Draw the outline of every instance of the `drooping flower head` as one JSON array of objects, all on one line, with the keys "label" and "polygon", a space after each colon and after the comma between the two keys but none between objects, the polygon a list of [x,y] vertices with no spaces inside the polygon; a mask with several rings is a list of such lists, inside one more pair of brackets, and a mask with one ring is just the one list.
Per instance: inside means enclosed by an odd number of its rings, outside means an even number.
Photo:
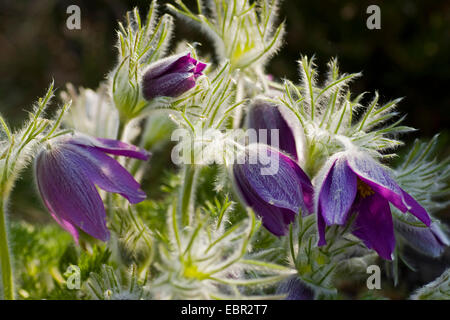
[{"label": "drooping flower head", "polygon": [[[233,168],[233,172],[236,188],[246,204],[253,209],[258,216],[262,218],[263,225],[272,233],[278,236],[285,235],[289,229],[289,224],[293,222],[297,214],[301,211],[305,215],[312,211],[313,193],[312,185],[309,178],[298,165],[295,161],[282,153],[266,145],[260,144],[255,144],[247,147],[244,161],[234,164]],[[259,158],[255,161],[250,161],[252,152],[262,155],[271,161],[276,161],[277,170],[273,171],[268,174],[264,174],[264,169],[269,164]]]},{"label": "drooping flower head", "polygon": [[358,151],[346,151],[335,154],[324,166],[320,173],[321,179],[316,200],[316,208],[318,215],[319,245],[325,245],[325,226],[338,225],[345,225],[353,212],[357,214],[354,224],[353,234],[360,238],[368,248],[373,249],[383,258],[390,260],[395,247],[394,227],[389,202],[404,213],[409,212],[415,216],[427,226],[431,224],[430,217],[424,208],[398,185],[391,176],[388,170],[365,153]]},{"label": "drooping flower head", "polygon": [[111,139],[97,138],[79,134],[62,136],[51,140],[39,153],[35,162],[35,176],[38,188],[43,201],[53,218],[78,241],[79,237],[79,229],[96,238],[106,242],[109,238],[109,231],[106,226],[106,213],[103,203],[96,186],[108,192],[118,193],[127,199],[132,204],[141,202],[146,198],[146,194],[141,190],[139,184],[124,167],[107,154],[123,156],[147,161],[151,155],[147,152],[127,143]]},{"label": "drooping flower head", "polygon": [[165,58],[150,65],[143,76],[143,94],[145,99],[150,100],[157,97],[176,97],[191,89],[195,86],[197,78],[201,76],[207,64],[197,61],[196,59],[192,58],[190,53],[184,53]]}]

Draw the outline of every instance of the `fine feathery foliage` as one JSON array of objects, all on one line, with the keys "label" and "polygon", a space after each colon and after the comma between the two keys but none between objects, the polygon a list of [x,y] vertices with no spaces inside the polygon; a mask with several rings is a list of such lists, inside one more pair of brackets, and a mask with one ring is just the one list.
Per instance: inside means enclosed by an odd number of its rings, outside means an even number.
[{"label": "fine feathery foliage", "polygon": [[[313,58],[302,56],[299,62],[299,83],[266,73],[265,67],[283,44],[285,23],[279,20],[279,0],[198,0],[194,9],[176,0],[164,15],[154,0],[144,16],[135,7],[117,27],[117,63],[96,89],[76,88],[69,83],[61,94],[63,104],[53,117],[46,112],[54,94],[53,83],[34,107],[21,129],[11,130],[6,119],[0,116],[0,257],[2,276],[1,297],[25,299],[343,299],[349,298],[348,283],[359,289],[357,296],[364,299],[382,299],[387,297],[385,290],[370,291],[367,283],[368,267],[386,262],[397,285],[402,279],[398,262],[410,265],[403,249],[408,246],[432,257],[440,257],[450,244],[447,226],[439,221],[439,213],[450,205],[450,158],[439,157],[438,134],[428,142],[415,141],[402,156],[402,136],[416,130],[403,124],[405,117],[396,109],[401,99],[382,101],[377,91],[372,98],[352,94],[351,85],[362,73],[341,73],[336,59],[331,59],[323,82]],[[11,194],[15,182],[33,160],[36,185],[43,201],[32,214],[45,217],[47,210],[58,224],[17,218],[14,211],[21,206]],[[171,14],[188,22],[187,26],[204,33],[212,41],[214,52],[204,52],[188,41],[172,44],[175,21]],[[449,299],[449,269],[441,277],[413,293],[399,293],[412,299]],[[262,151],[254,163],[251,155],[254,150]],[[277,170],[264,173],[272,164]]]},{"label": "fine feathery foliage", "polygon": [[447,269],[443,274],[436,279],[430,283],[419,289],[412,295],[411,295],[410,299],[415,300],[446,300],[450,299],[450,269]]}]

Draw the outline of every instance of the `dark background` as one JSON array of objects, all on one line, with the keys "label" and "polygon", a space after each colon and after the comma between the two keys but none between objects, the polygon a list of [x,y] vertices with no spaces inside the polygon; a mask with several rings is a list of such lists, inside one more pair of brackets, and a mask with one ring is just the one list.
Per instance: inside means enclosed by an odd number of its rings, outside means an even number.
[{"label": "dark background", "polygon": [[[431,1],[393,0],[388,1],[340,0],[312,1],[302,0],[284,0],[280,12],[287,22],[287,34],[284,47],[268,66],[268,71],[276,76],[297,80],[297,61],[301,54],[316,55],[320,71],[324,72],[326,64],[331,57],[338,57],[343,71],[348,72],[363,71],[363,77],[352,85],[355,94],[365,91],[373,92],[379,90],[384,101],[398,97],[405,97],[400,106],[400,110],[408,113],[407,124],[420,129],[420,135],[429,137],[435,133],[449,128],[450,117],[447,110],[450,105],[450,97],[447,93],[450,73],[449,59],[450,55],[450,1],[436,0]],[[57,87],[62,88],[66,82],[95,88],[116,62],[115,47],[117,20],[122,20],[127,10],[137,6],[145,13],[149,4],[149,0],[137,1],[126,0],[120,1],[32,0],[0,0],[0,112],[12,122],[24,118],[23,110],[29,108],[33,101],[42,94],[53,77]],[[366,26],[366,7],[371,4],[378,4],[381,9],[381,30],[369,30]],[[203,48],[208,49],[208,41],[196,31],[177,20],[176,37],[203,42]],[[65,23],[67,18],[66,9],[72,3],[81,7],[81,30],[68,30]],[[170,1],[160,1],[162,11],[166,11],[164,4]],[[192,0],[187,0],[187,4],[196,3]]]},{"label": "dark background", "polygon": [[[442,154],[450,154],[449,117],[450,98],[449,91],[450,63],[450,1],[438,0],[429,1],[395,0],[386,1],[342,0],[313,1],[309,0],[284,0],[279,14],[287,20],[287,34],[282,51],[268,64],[268,72],[278,77],[298,80],[297,61],[301,54],[316,55],[319,70],[324,74],[326,64],[331,57],[339,57],[342,72],[363,72],[363,77],[352,84],[354,95],[366,91],[380,90],[381,103],[399,97],[405,97],[398,108],[408,115],[405,124],[418,128],[418,132],[404,138],[409,141],[417,137],[429,138],[436,133],[442,132]],[[79,86],[95,88],[116,63],[116,38],[117,20],[123,20],[126,11],[138,6],[144,15],[150,2],[125,0],[121,1],[29,0],[0,0],[0,113],[14,126],[19,126],[34,101],[44,93],[51,80],[55,79],[56,87],[62,89],[68,81]],[[45,216],[39,207],[36,194],[30,186],[31,177],[29,173],[18,185],[15,194],[14,211],[17,216],[32,217],[38,220]],[[408,290],[435,278],[450,261],[448,249],[446,257],[436,260],[421,257],[416,265],[421,265],[419,273],[408,273]],[[181,21],[177,20],[176,39],[186,39],[201,42],[204,50],[210,49],[207,39]],[[66,9],[72,3],[81,7],[81,30],[67,30],[66,25]],[[372,3],[381,7],[381,30],[369,30],[366,26],[366,9]],[[450,215],[448,210],[440,215],[448,223]],[[159,1],[162,12],[167,12],[163,5],[166,1]],[[184,2],[192,8],[193,0]]]}]

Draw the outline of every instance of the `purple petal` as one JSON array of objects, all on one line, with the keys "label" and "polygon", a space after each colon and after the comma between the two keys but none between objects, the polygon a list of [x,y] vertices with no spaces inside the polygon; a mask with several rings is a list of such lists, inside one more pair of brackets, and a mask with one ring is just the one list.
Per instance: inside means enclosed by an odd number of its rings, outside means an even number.
[{"label": "purple petal", "polygon": [[297,275],[294,275],[281,282],[277,289],[276,294],[287,294],[285,300],[314,300],[315,295],[313,290],[306,285]]},{"label": "purple petal", "polygon": [[408,207],[408,211],[418,218],[421,222],[422,221],[425,225],[430,226],[431,222],[431,219],[426,210],[413,198],[406,192],[402,189],[401,189],[404,199]]},{"label": "purple petal", "polygon": [[[292,156],[294,160],[298,160],[295,140],[292,129],[291,129],[279,110],[278,107],[263,100],[256,100],[250,108],[248,116],[248,127],[256,130],[263,129],[268,130],[267,135],[267,141],[263,142],[267,144],[281,150]],[[274,141],[271,140],[271,135],[270,130],[275,129],[279,130],[279,141],[275,141],[278,145],[274,145]]]},{"label": "purple petal", "polygon": [[36,161],[36,173],[37,185],[45,204],[51,213],[58,218],[56,221],[72,234],[77,242],[78,237],[78,233],[73,230],[75,226],[94,237],[104,241],[109,240],[109,232],[106,226],[106,213],[101,199],[96,188],[82,169],[74,166],[66,157],[63,150],[51,150],[41,152]]},{"label": "purple petal", "polygon": [[319,238],[317,245],[320,246],[326,245],[326,227],[324,219],[322,214],[322,210],[319,202],[319,207],[317,217],[317,227]]},{"label": "purple petal", "polygon": [[385,198],[376,193],[365,198],[362,198],[358,204],[358,214],[355,221],[355,229],[353,230],[353,234],[360,238],[368,248],[376,251],[380,257],[388,260],[392,260],[392,254],[395,248],[395,240],[393,224],[389,203]]},{"label": "purple petal", "polygon": [[125,197],[132,204],[138,203],[146,199],[146,195],[140,188],[140,184],[136,182],[132,175],[115,160],[99,150],[93,147],[72,145],[68,144],[62,147],[61,147],[66,154],[67,161],[68,161],[81,170],[83,170],[92,182],[103,190],[110,192],[118,193]]},{"label": "purple petal", "polygon": [[437,223],[431,223],[430,227],[416,226],[399,219],[394,219],[394,225],[395,229],[409,245],[419,251],[432,257],[439,257],[450,243],[448,238],[440,228]]},{"label": "purple petal", "polygon": [[445,232],[440,228],[438,223],[432,222],[429,228],[432,232],[436,238],[438,242],[442,244],[444,246],[450,246],[450,240]]},{"label": "purple petal", "polygon": [[[259,197],[257,193],[255,193],[251,186],[239,178],[236,178],[236,183],[238,191],[241,196],[249,207],[251,207],[254,211],[262,220],[264,227],[276,236],[283,236],[289,231],[289,224],[295,220],[295,214],[292,210],[277,207],[269,204]],[[236,176],[240,175],[235,173]]]},{"label": "purple petal", "polygon": [[145,77],[149,79],[155,79],[165,74],[173,72],[186,72],[191,70],[194,66],[196,60],[190,57],[190,53],[180,53],[182,54],[173,55],[153,63],[149,66],[145,72]]},{"label": "purple petal", "polygon": [[[289,209],[297,214],[300,208],[304,210],[309,210],[304,201],[303,186],[309,187],[305,190],[307,193],[311,191],[312,187],[308,177],[303,172],[296,162],[276,150],[264,145],[258,145],[258,151],[267,155],[268,159],[278,162],[278,170],[272,174],[262,174],[261,168],[267,167],[259,161],[254,164],[246,163],[242,165],[237,165],[240,171],[241,175],[245,177],[249,184],[264,201],[278,207]],[[308,194],[307,200],[313,195]]]},{"label": "purple petal", "polygon": [[357,180],[356,176],[348,166],[346,160],[342,158],[337,158],[326,176],[324,181],[320,189],[319,198],[321,215],[327,225],[342,225],[346,223],[357,192]]},{"label": "purple petal", "polygon": [[361,153],[352,154],[347,157],[348,164],[354,173],[364,182],[372,188],[375,192],[379,194],[398,208],[401,212],[406,212],[408,209],[404,202],[403,193],[401,189],[385,168],[370,157]]},{"label": "purple petal", "polygon": [[142,80],[143,94],[146,100],[150,100],[157,97],[176,97],[191,89],[195,86],[197,78],[202,75],[202,71],[206,68],[206,64],[202,63],[191,57],[190,53],[182,53],[184,54],[175,55],[152,64],[148,68],[145,73]]},{"label": "purple petal", "polygon": [[288,157],[279,152],[264,145],[258,145],[258,151],[263,152],[273,161],[278,161],[278,170],[272,174],[263,175],[261,169],[265,166],[259,162],[252,164],[247,161],[243,164],[236,164],[233,169],[238,188],[241,194],[246,201],[263,220],[264,225],[273,233],[277,235],[282,235],[286,233],[288,229],[288,224],[293,220],[300,210],[307,211],[311,210],[312,192],[312,186],[308,178],[297,164]]},{"label": "purple petal", "polygon": [[292,162],[291,164],[295,171],[300,182],[302,190],[303,196],[303,202],[307,210],[303,212],[303,216],[310,214],[313,212],[314,202],[314,189],[311,182],[309,178],[303,170],[298,166],[296,162]]},{"label": "purple petal", "polygon": [[193,58],[192,58],[190,53],[188,53],[188,54],[181,57],[177,60],[162,74],[161,73],[159,77],[165,74],[172,73],[181,73],[190,72],[194,73],[197,62],[198,61]]},{"label": "purple petal", "polygon": [[124,156],[138,159],[146,161],[149,160],[151,154],[145,150],[139,148],[135,146],[118,140],[103,138],[96,138],[92,137],[82,134],[77,134],[66,142],[70,143],[83,146],[93,147],[101,151],[111,154],[120,156]]},{"label": "purple petal", "polygon": [[189,71],[185,73],[173,73],[164,75],[157,79],[147,79],[144,75],[143,86],[143,91],[144,97],[148,100],[154,98],[163,96],[168,97],[176,97],[193,88],[196,84],[195,79],[195,75]]},{"label": "purple petal", "polygon": [[194,73],[196,77],[196,78],[202,75],[203,74],[202,71],[206,68],[207,64],[200,62],[198,62],[195,69]]},{"label": "purple petal", "polygon": [[71,234],[74,240],[78,245],[79,243],[79,233],[77,229],[73,224],[52,212],[51,207],[47,204],[45,200],[44,201],[51,215],[58,224],[64,229]]}]

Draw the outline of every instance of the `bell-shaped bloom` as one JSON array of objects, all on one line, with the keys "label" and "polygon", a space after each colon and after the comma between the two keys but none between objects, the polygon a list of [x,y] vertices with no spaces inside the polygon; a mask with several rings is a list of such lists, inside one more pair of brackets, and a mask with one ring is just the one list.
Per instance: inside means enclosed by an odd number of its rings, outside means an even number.
[{"label": "bell-shaped bloom", "polygon": [[431,223],[430,227],[419,226],[416,224],[410,223],[394,217],[394,228],[397,234],[401,236],[410,247],[422,253],[432,257],[439,257],[450,244],[450,240],[441,228],[438,223],[434,222]]},{"label": "bell-shaped bloom", "polygon": [[273,234],[279,236],[285,235],[289,229],[289,224],[293,222],[296,215],[301,211],[305,215],[311,212],[313,203],[313,188],[309,178],[298,165],[295,161],[278,151],[266,145],[260,144],[254,144],[247,147],[242,161],[238,160],[233,166],[233,173],[236,189],[244,201],[262,220],[263,225]]},{"label": "bell-shaped bloom", "polygon": [[201,76],[207,64],[197,61],[196,59],[192,58],[190,53],[184,53],[168,57],[149,65],[148,69],[145,71],[142,82],[143,92],[144,99],[150,100],[157,97],[176,97],[191,89],[195,86],[197,78]]},{"label": "bell-shaped bloom", "polygon": [[122,156],[144,160],[148,160],[150,156],[148,152],[137,147],[117,140],[98,138],[78,134],[72,136],[68,135],[53,139],[39,153],[35,162],[35,176],[38,188],[43,201],[53,218],[78,241],[79,237],[79,229],[92,236],[103,241],[107,241],[110,235],[106,225],[106,213],[103,203],[96,186],[108,192],[120,194],[133,204],[141,202],[146,198],[146,194],[142,191],[139,184],[128,171],[113,158],[106,154]]},{"label": "bell-shaped bloom", "polygon": [[309,287],[296,275],[292,275],[285,280],[281,282],[276,291],[276,294],[286,294],[285,300],[314,300],[315,294],[313,290]]},{"label": "bell-shaped bloom", "polygon": [[342,152],[335,155],[325,164],[319,175],[319,191],[316,197],[316,208],[318,216],[319,245],[325,245],[325,226],[346,224],[351,214],[356,212],[357,214],[354,224],[353,234],[360,238],[368,248],[375,250],[382,258],[390,260],[395,247],[394,227],[389,202],[404,213],[409,212],[415,216],[427,226],[430,226],[431,221],[430,217],[424,208],[398,185],[391,176],[388,170],[363,152],[352,151],[350,152]]},{"label": "bell-shaped bloom", "polygon": [[[258,142],[266,144],[285,152],[295,160],[298,160],[295,138],[294,137],[293,131],[280,111],[280,107],[262,99],[257,99],[251,104],[248,115],[248,128],[257,130],[258,137]],[[277,141],[274,141],[270,130],[278,130]],[[258,131],[261,130],[267,130],[264,141],[259,140],[262,138]]]}]

